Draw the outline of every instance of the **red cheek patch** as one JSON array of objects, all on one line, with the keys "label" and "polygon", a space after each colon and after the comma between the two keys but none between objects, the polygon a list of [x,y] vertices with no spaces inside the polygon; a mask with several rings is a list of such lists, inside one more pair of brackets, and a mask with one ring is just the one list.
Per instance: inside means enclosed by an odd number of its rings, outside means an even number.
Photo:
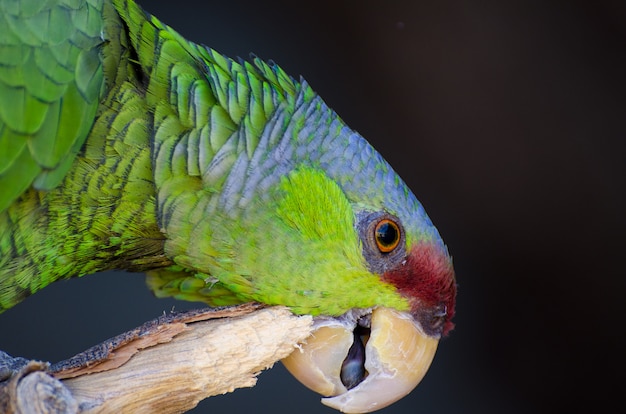
[{"label": "red cheek patch", "polygon": [[455,327],[451,320],[455,312],[456,285],[454,271],[451,260],[446,251],[435,244],[424,242],[413,247],[406,260],[393,269],[383,274],[382,279],[386,282],[394,285],[403,296],[409,299],[414,312],[420,312],[426,308],[445,307],[446,315],[443,330],[443,336]]}]

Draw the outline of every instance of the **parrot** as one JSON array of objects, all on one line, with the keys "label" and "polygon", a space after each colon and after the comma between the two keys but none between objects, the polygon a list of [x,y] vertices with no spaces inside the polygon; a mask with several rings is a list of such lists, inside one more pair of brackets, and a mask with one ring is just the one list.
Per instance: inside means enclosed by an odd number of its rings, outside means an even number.
[{"label": "parrot", "polygon": [[230,58],[207,46],[189,41],[131,0],[0,0],[0,314],[54,281],[115,269],[145,273],[147,286],[158,297],[169,297],[219,307],[252,302],[288,307],[294,314],[313,316],[313,335],[282,362],[299,381],[323,396],[322,403],[344,412],[372,412],[393,403],[413,390],[428,371],[439,342],[453,330],[457,287],[453,263],[446,244],[414,194],[388,163],[361,135],[349,127],[302,78],[296,79],[271,60]]}]

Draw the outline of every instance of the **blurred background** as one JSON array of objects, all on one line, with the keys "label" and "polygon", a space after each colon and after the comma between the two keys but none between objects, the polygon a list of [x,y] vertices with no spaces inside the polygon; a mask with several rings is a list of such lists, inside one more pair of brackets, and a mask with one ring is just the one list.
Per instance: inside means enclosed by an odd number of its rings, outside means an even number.
[{"label": "blurred background", "polygon": [[[609,410],[621,396],[624,379],[624,298],[626,275],[623,267],[626,201],[626,2],[603,0],[593,2],[444,0],[412,1],[243,1],[199,2],[187,1],[153,2],[145,0],[139,4],[191,40],[210,46],[227,55],[247,58],[250,52],[277,62],[294,77],[302,75],[338,114],[377,148],[416,193],[453,254],[459,287],[456,328],[441,345],[431,368],[420,386],[411,395],[380,413],[548,413]],[[12,355],[54,361],[61,360],[169,310],[198,306],[153,298],[138,274],[109,273],[56,283],[0,316],[0,348]],[[260,376],[258,386],[202,402],[194,413],[216,412],[333,413],[278,365]]]}]

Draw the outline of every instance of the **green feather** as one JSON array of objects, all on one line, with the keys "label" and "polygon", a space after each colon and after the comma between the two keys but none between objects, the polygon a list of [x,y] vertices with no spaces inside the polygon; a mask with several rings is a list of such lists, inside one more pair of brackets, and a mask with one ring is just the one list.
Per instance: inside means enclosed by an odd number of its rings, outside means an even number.
[{"label": "green feather", "polygon": [[230,59],[211,49],[192,43],[129,0],[31,0],[27,2],[0,0],[0,135],[0,313],[53,281],[111,269],[147,272],[148,286],[158,295],[222,305],[253,301],[290,306],[293,312],[338,315],[352,308],[387,306],[406,311],[409,302],[368,268],[357,227],[359,214],[381,210],[405,220],[406,241],[440,240],[421,206],[381,156],[332,112],[305,82],[297,82],[276,65],[254,57],[251,62]]},{"label": "green feather", "polygon": [[[3,29],[0,38],[0,149],[1,158],[0,181],[3,185],[0,194],[0,212],[4,210],[32,184],[37,188],[49,190],[58,185],[71,167],[75,156],[86,139],[93,123],[103,85],[102,61],[99,47],[102,42],[103,21],[101,16],[103,1],[86,2],[33,0],[25,2],[2,0],[0,4],[0,25]],[[17,147],[23,148],[26,143],[29,152],[16,151]]]}]

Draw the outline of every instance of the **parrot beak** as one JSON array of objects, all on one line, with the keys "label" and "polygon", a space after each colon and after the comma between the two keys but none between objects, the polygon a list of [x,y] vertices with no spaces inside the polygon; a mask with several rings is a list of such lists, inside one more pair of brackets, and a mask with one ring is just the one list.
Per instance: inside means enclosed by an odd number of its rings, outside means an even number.
[{"label": "parrot beak", "polygon": [[[374,308],[370,315],[361,315],[337,318],[326,318],[316,321],[316,328],[311,336],[301,348],[282,361],[288,370],[301,382],[310,389],[330,398],[323,398],[321,403],[346,413],[368,413],[388,406],[411,392],[423,378],[433,360],[439,339],[426,335],[415,321],[410,314],[396,311],[388,308]],[[361,325],[369,325],[367,330]]]}]

